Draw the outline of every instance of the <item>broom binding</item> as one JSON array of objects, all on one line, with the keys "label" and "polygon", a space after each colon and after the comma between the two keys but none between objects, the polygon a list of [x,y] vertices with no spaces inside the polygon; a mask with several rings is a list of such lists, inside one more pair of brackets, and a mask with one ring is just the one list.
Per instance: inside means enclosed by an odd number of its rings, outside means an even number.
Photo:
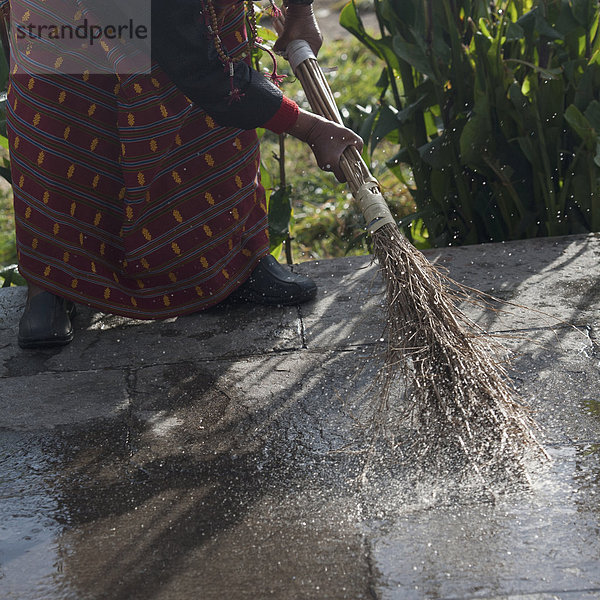
[{"label": "broom binding", "polygon": [[368,181],[359,187],[355,193],[355,199],[359,206],[367,224],[367,230],[371,235],[387,224],[395,224],[395,220],[391,213],[388,205],[375,182]]}]

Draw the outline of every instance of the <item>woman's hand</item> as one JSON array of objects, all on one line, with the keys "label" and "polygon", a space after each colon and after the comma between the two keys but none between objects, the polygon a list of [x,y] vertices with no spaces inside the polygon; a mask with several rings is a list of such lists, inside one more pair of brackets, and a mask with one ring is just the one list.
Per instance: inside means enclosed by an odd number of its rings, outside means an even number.
[{"label": "woman's hand", "polygon": [[363,141],[357,134],[343,126],[301,109],[296,123],[287,133],[306,143],[310,146],[321,169],[333,172],[338,182],[345,182],[346,178],[341,168],[340,162],[342,154],[347,147],[354,146],[360,152],[363,146]]},{"label": "woman's hand", "polygon": [[305,40],[309,45],[316,57],[322,44],[322,36],[313,12],[312,5],[302,5],[292,4],[282,8],[282,15],[274,20],[274,27],[279,37],[274,46],[274,52],[284,55],[288,44],[297,39]]}]

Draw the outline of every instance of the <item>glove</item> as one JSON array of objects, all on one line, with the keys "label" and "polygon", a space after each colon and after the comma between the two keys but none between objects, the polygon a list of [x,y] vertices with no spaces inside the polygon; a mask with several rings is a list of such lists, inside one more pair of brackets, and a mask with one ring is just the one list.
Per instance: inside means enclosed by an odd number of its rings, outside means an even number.
[{"label": "glove", "polygon": [[308,144],[312,150],[318,165],[323,170],[333,172],[337,180],[342,183],[346,181],[340,165],[341,155],[348,146],[355,146],[359,152],[362,151],[363,141],[360,137],[350,129],[319,116],[301,109],[296,124],[288,132],[293,136]]},{"label": "glove", "polygon": [[276,53],[281,54],[285,54],[286,47],[292,40],[301,39],[307,41],[316,57],[322,44],[322,36],[315,18],[311,4],[305,5],[291,4],[286,7],[282,7],[282,15],[273,21],[274,26],[279,37],[273,48]]}]

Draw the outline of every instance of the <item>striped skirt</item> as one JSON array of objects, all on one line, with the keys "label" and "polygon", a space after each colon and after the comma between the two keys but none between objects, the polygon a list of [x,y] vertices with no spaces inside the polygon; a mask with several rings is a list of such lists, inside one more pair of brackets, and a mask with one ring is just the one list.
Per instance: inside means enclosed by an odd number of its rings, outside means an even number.
[{"label": "striped skirt", "polygon": [[[264,191],[259,180],[259,143],[255,132],[222,127],[181,93],[156,64],[149,73],[126,77],[110,73],[70,75],[34,72],[18,61],[11,69],[8,103],[8,124],[15,206],[18,257],[21,273],[29,281],[53,293],[106,312],[142,319],[166,318],[205,309],[223,300],[246,279],[259,260],[268,252],[267,216]],[[246,35],[241,6],[220,32],[228,48],[243,48]],[[33,2],[11,0],[12,19],[25,20]]]}]

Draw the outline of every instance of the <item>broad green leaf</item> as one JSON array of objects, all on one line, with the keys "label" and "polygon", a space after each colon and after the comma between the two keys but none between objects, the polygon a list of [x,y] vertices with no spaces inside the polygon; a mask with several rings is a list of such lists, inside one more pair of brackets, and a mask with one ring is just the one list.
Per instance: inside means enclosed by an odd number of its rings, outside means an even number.
[{"label": "broad green leaf", "polygon": [[431,247],[431,244],[429,240],[429,234],[425,225],[424,219],[416,216],[415,214],[410,222],[410,234],[413,244],[419,249],[426,249]]},{"label": "broad green leaf", "polygon": [[526,13],[519,17],[516,22],[523,30],[526,38],[530,39],[533,38],[536,24],[536,10],[526,12]]},{"label": "broad green leaf", "polygon": [[417,19],[418,11],[423,9],[416,0],[383,0],[376,3],[376,7],[380,14],[386,18],[390,18],[390,15],[394,15],[395,18],[401,20],[409,27],[415,27],[417,23]]},{"label": "broad green leaf", "polygon": [[540,120],[543,124],[546,127],[555,122],[557,118],[561,118],[564,110],[565,95],[564,82],[562,78],[558,79],[545,80],[541,83],[540,88],[535,100],[536,101]]},{"label": "broad green leaf", "polygon": [[21,286],[25,286],[28,284],[25,280],[20,274],[18,270],[18,265],[14,264],[2,267],[0,271],[0,278],[3,278],[4,281],[2,287],[8,287],[12,285]]},{"label": "broad green leaf", "polygon": [[577,22],[586,29],[593,27],[594,18],[597,14],[598,6],[597,0],[570,0],[572,13]]},{"label": "broad green leaf", "polygon": [[371,154],[380,142],[385,139],[388,139],[392,142],[398,143],[398,132],[399,122],[397,117],[398,113],[396,109],[386,104],[381,107],[380,112],[371,136]]},{"label": "broad green leaf", "polygon": [[563,39],[563,35],[549,24],[545,18],[539,6],[534,12],[535,16],[535,28],[538,35],[546,37],[552,40],[558,40]]},{"label": "broad green leaf", "polygon": [[535,166],[537,163],[537,156],[535,153],[533,145],[530,137],[519,136],[516,140],[518,144],[521,151],[526,158],[529,163]]},{"label": "broad green leaf", "polygon": [[258,36],[264,40],[264,41],[275,42],[278,38],[277,34],[269,28],[263,27],[259,27],[257,30]]},{"label": "broad green leaf", "polygon": [[522,27],[516,23],[512,22],[509,22],[506,29],[505,36],[508,42],[520,40],[524,38],[525,33]]},{"label": "broad green leaf", "polygon": [[271,248],[277,247],[285,240],[288,235],[290,221],[292,213],[291,203],[290,199],[291,195],[291,186],[288,186],[278,189],[271,194],[269,201],[268,211],[269,233]]},{"label": "broad green leaf", "polygon": [[12,183],[12,177],[10,168],[7,166],[0,166],[0,177],[3,177],[8,183]]},{"label": "broad green leaf", "polygon": [[594,99],[589,105],[585,111],[584,114],[586,118],[598,134],[600,134],[600,102]]},{"label": "broad green leaf", "polygon": [[[260,171],[260,175],[261,183],[267,193],[270,194],[273,187],[273,182],[272,177],[269,171],[266,167],[264,163],[261,161]],[[268,195],[267,198],[268,201]]]},{"label": "broad green leaf", "polygon": [[440,208],[445,212],[449,209],[447,197],[448,193],[452,193],[451,178],[450,170],[443,167],[441,169],[435,168],[432,171],[431,175],[430,186],[432,197],[437,203]]},{"label": "broad green leaf", "polygon": [[282,254],[283,250],[283,241],[278,245],[274,247],[271,243],[270,249],[270,253],[275,259],[279,260]]},{"label": "broad green leaf", "polygon": [[399,69],[398,60],[391,46],[391,39],[387,38],[376,39],[367,33],[354,2],[348,2],[341,11],[339,21],[341,26],[345,28],[356,37],[375,54],[386,61],[391,67],[397,70]]},{"label": "broad green leaf", "polygon": [[491,132],[491,126],[489,117],[489,113],[484,109],[488,109],[487,102],[482,102],[475,110],[473,114],[464,127],[460,136],[460,153],[462,161],[466,164],[471,164],[476,165],[481,163],[482,154],[482,150],[488,143]]},{"label": "broad green leaf", "polygon": [[556,30],[563,34],[564,36],[568,36],[581,29],[581,25],[574,16],[571,6],[565,2],[561,2],[561,10],[559,15],[554,24]]},{"label": "broad green leaf", "polygon": [[[369,140],[372,138],[373,132],[379,112],[381,109],[381,105],[377,110],[373,110],[367,117],[364,121],[359,132],[359,134],[363,140]],[[363,155],[368,155],[368,148],[363,148]]]},{"label": "broad green leaf", "polygon": [[396,176],[399,181],[408,186],[408,182],[405,175],[406,171],[406,165],[410,163],[410,151],[406,148],[402,148],[396,155],[385,163],[387,168]]},{"label": "broad green leaf", "polygon": [[426,75],[435,82],[437,82],[437,77],[433,69],[431,61],[420,46],[409,43],[398,35],[393,37],[393,49],[399,57],[418,71]]},{"label": "broad green leaf", "polygon": [[396,119],[401,123],[405,123],[410,121],[414,118],[415,114],[421,113],[428,106],[429,100],[429,96],[423,93],[417,100],[417,101],[405,107],[396,114]]},{"label": "broad green leaf", "polygon": [[372,37],[367,34],[359,14],[356,6],[353,1],[347,3],[342,10],[340,14],[339,21],[340,25],[357,37],[361,42],[375,51],[371,45]]},{"label": "broad green leaf", "polygon": [[[435,30],[433,36],[431,53],[437,62],[442,64],[449,65],[453,61],[452,49],[450,45],[446,42],[445,31]],[[425,41],[421,38],[417,38],[418,41],[423,40],[422,49],[425,53],[427,50]],[[456,67],[456,60],[454,64]]]},{"label": "broad green leaf", "polygon": [[583,141],[588,149],[593,149],[595,150],[597,142],[597,134],[589,121],[584,115],[575,105],[571,104],[565,111],[565,119],[572,129]]},{"label": "broad green leaf", "polygon": [[450,141],[447,135],[443,134],[418,149],[421,157],[423,161],[435,169],[439,170],[448,167],[452,164],[453,155]]}]

